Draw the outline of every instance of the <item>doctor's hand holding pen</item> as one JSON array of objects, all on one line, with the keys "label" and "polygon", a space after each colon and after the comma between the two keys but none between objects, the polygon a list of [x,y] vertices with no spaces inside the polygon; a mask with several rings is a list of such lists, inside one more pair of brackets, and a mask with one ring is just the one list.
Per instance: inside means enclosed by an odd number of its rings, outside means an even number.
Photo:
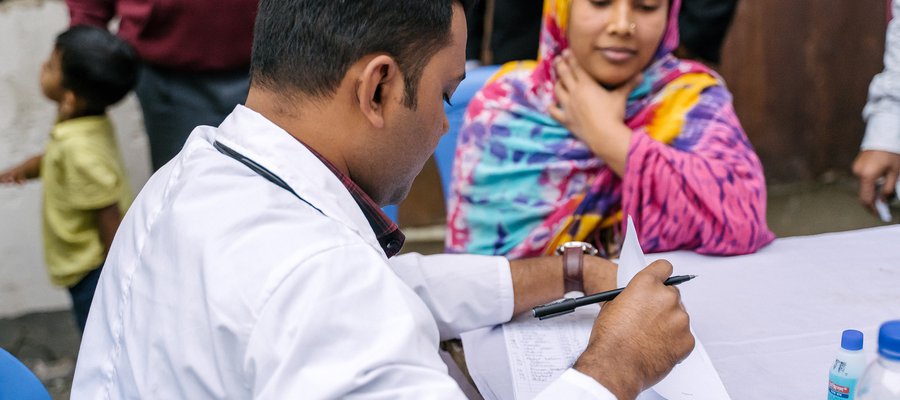
[{"label": "doctor's hand holding pen", "polygon": [[663,284],[673,273],[672,265],[668,261],[660,260],[651,264],[635,276],[619,296],[604,305],[593,327],[588,346],[575,364],[575,369],[595,379],[620,399],[633,399],[642,391],[652,386],[666,376],[675,365],[687,357],[694,348],[694,338],[690,331],[689,317],[682,303],[678,288]]}]

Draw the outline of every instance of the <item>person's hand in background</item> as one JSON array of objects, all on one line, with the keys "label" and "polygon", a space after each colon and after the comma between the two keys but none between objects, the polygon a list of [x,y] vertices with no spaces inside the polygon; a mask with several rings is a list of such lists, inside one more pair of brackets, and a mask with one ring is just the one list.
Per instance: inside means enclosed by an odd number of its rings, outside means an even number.
[{"label": "person's hand in background", "polygon": [[[900,154],[885,151],[873,150],[864,150],[859,153],[853,164],[853,173],[858,176],[860,181],[859,190],[859,200],[871,213],[876,214],[875,204],[876,198],[887,199],[894,194],[900,172]],[[880,194],[876,186],[881,186]]]},{"label": "person's hand in background", "polygon": [[33,157],[18,165],[2,172],[0,172],[0,184],[23,184],[28,180],[37,178],[40,173],[40,167],[42,155],[38,155]]}]

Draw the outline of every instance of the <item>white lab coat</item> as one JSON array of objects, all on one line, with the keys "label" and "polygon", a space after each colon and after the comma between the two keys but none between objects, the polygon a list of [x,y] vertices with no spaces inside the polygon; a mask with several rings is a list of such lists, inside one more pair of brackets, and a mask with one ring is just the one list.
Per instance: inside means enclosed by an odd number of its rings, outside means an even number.
[{"label": "white lab coat", "polygon": [[869,94],[867,103],[863,111],[863,116],[867,123],[865,134],[860,150],[878,150],[896,153],[900,153],[900,1],[896,0],[891,2],[893,18],[888,24],[885,43],[884,64],[884,70],[873,78],[869,88]]},{"label": "white lab coat", "polygon": [[[219,128],[201,127],[194,131],[180,154],[151,178],[121,223],[100,280],[80,351],[72,393],[72,399],[138,398],[153,399],[327,399],[351,397],[370,399],[422,399],[465,398],[438,355],[439,339],[456,337],[465,330],[509,321],[513,308],[513,293],[508,262],[500,257],[457,255],[385,257],[367,220],[345,187],[307,148],[258,113],[239,105]],[[546,398],[614,398],[600,384],[571,369],[545,393]],[[218,152],[211,144],[216,140],[250,158],[280,177],[315,208],[253,172],[250,168]]]}]

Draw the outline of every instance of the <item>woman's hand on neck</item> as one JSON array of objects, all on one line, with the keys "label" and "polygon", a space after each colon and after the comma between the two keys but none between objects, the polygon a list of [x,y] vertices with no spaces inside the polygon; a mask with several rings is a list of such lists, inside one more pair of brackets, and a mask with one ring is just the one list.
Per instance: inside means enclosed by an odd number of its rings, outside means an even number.
[{"label": "woman's hand on neck", "polygon": [[557,103],[551,106],[548,110],[551,116],[567,128],[575,136],[581,140],[619,176],[623,176],[632,134],[631,130],[625,123],[625,112],[628,96],[641,81],[641,74],[613,89],[608,89],[594,79],[580,66],[568,49],[557,60],[554,66],[558,77],[555,89]]}]

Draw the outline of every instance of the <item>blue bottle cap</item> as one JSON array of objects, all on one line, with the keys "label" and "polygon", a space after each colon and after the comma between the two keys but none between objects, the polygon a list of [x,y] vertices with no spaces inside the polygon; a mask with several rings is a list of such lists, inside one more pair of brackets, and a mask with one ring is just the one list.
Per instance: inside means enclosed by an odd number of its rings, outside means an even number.
[{"label": "blue bottle cap", "polygon": [[844,330],[842,336],[841,343],[841,347],[846,350],[857,351],[863,349],[863,333],[857,330]]},{"label": "blue bottle cap", "polygon": [[893,321],[888,321],[881,326],[879,331],[878,350],[879,355],[891,360],[900,361],[900,320],[895,320]]}]

